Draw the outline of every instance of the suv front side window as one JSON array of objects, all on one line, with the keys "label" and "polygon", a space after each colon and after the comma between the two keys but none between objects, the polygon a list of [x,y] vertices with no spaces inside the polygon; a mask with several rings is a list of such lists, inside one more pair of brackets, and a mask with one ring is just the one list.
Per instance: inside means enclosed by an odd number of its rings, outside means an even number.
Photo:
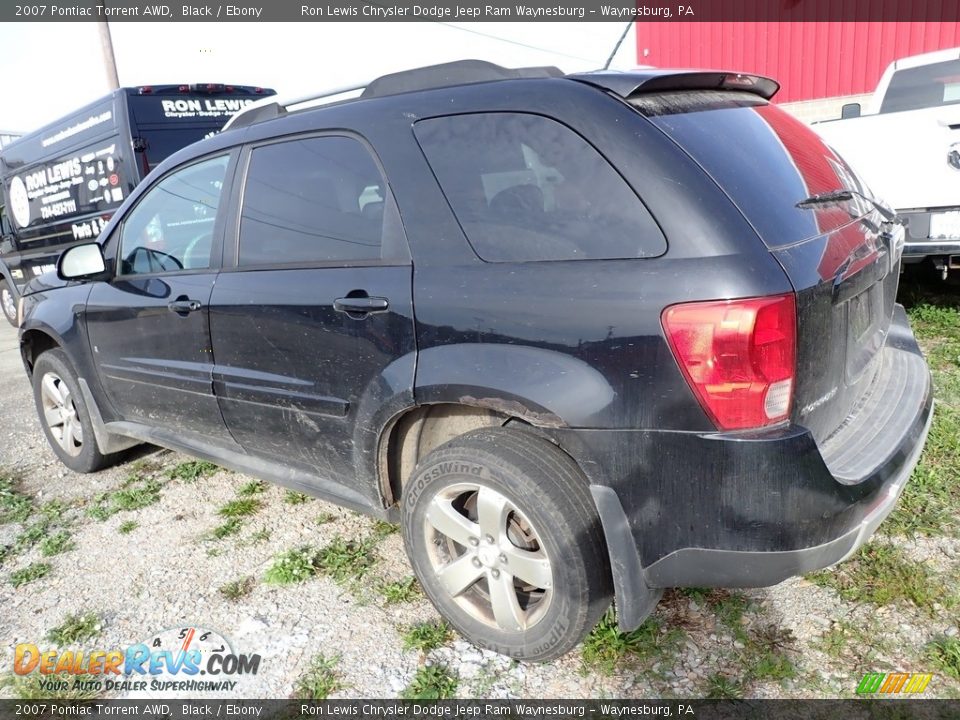
[{"label": "suv front side window", "polygon": [[426,119],[415,124],[416,136],[471,246],[482,259],[495,262],[554,260],[639,258],[659,256],[667,249],[663,234],[635,192],[603,156],[582,137],[563,124],[539,115],[516,113],[481,113]]},{"label": "suv front side window", "polygon": [[125,218],[121,233],[119,274],[124,275],[149,274],[210,268],[214,235],[214,229],[229,156],[225,155],[194,164],[170,174],[145,193],[136,206]]}]

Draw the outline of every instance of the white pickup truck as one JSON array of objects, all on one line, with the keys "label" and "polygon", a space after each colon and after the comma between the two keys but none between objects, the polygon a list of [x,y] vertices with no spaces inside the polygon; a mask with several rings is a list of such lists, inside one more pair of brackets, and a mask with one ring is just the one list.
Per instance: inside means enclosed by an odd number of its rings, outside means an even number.
[{"label": "white pickup truck", "polygon": [[886,69],[863,116],[857,103],[844,106],[842,119],[817,123],[812,126],[869,184],[876,195],[890,204],[907,223],[904,263],[917,262],[929,257],[945,279],[950,269],[960,270],[960,47],[896,60]]}]

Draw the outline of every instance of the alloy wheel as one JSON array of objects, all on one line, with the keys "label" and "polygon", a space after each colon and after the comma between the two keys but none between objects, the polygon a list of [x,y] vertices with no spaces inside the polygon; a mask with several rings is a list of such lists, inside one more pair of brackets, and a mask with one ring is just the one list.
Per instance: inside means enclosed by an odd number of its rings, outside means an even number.
[{"label": "alloy wheel", "polygon": [[79,455],[83,446],[83,431],[70,390],[61,378],[53,372],[47,372],[41,380],[41,399],[43,410],[43,418],[51,435],[60,447],[71,456]]},{"label": "alloy wheel", "polygon": [[440,584],[460,607],[476,620],[499,630],[514,632],[528,630],[542,619],[550,604],[553,592],[553,570],[538,531],[516,505],[502,494],[484,485],[459,482],[442,489],[431,500],[424,519],[424,529],[429,560]]}]

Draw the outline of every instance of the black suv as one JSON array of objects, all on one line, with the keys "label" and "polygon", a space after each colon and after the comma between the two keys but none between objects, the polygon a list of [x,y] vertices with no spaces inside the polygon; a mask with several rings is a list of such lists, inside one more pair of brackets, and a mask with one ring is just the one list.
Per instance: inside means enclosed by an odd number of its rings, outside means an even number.
[{"label": "black suv", "polygon": [[22,355],[49,443],[67,466],[83,473],[101,468],[136,441],[166,446],[402,525],[407,554],[426,592],[450,623],[477,644],[530,661],[557,657],[578,642],[615,598],[622,628],[637,627],[669,586],[763,586],[840,561],[863,543],[892,508],[921,452],[932,415],[929,373],[896,295],[903,231],[847,165],[808,128],[768,102],[779,86],[767,78],[720,72],[642,70],[565,75],[552,68],[516,69],[468,61],[381,77],[354,99],[296,111],[275,101],[239,115],[230,128],[167,159],[132,194],[94,244],[74,247],[61,257],[57,273],[34,281],[20,306]]}]

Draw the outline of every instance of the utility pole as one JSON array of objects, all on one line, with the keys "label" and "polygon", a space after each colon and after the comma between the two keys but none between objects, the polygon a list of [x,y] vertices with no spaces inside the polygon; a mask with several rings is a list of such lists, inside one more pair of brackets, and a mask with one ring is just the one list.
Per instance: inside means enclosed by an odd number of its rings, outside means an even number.
[{"label": "utility pole", "polygon": [[[105,72],[109,90],[113,90],[119,88],[119,82],[112,42],[109,26],[107,20],[97,21],[98,31],[100,39]],[[98,3],[98,15],[103,18],[106,14],[99,8],[104,8],[104,1]]]}]

